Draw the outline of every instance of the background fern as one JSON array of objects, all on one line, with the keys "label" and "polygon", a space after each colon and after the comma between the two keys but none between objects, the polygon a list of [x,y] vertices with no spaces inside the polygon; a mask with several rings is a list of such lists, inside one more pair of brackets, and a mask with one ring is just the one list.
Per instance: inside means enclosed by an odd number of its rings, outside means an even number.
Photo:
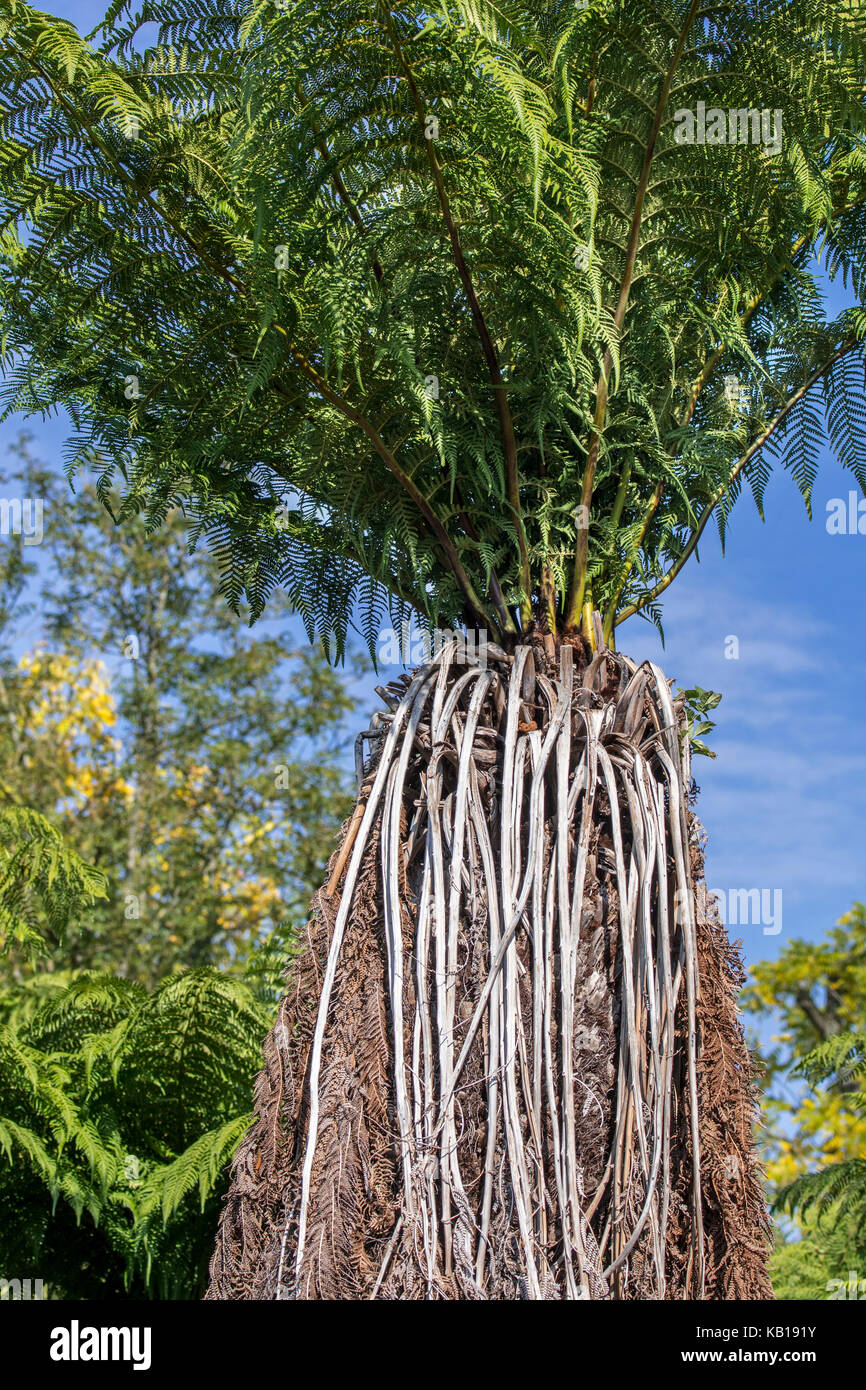
[{"label": "background fern", "polygon": [[[866,1159],[859,1157],[827,1165],[816,1172],[804,1174],[782,1188],[777,1195],[774,1205],[775,1210],[816,1220],[819,1226],[822,1220],[832,1227],[839,1226],[850,1235],[861,1256],[866,1253]],[[831,1035],[808,1054],[794,1071],[815,1086],[822,1084],[844,1091],[849,1106],[856,1111],[866,1110],[866,1097],[862,1085],[866,1069],[866,1038],[859,1032],[845,1031]]]},{"label": "background fern", "polygon": [[[131,1297],[194,1298],[201,1293],[228,1164],[251,1118],[248,1103],[279,986],[277,972],[252,984],[210,967],[170,976],[152,991],[113,975],[88,972],[40,975],[0,993],[0,1167],[0,1248],[5,1266],[21,1277],[43,1278],[54,1298]],[[274,960],[277,946],[264,957]]]}]

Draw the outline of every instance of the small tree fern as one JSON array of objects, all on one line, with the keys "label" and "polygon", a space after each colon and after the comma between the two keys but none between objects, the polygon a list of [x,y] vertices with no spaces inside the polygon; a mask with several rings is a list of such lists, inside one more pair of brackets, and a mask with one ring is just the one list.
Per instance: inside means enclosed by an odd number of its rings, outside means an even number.
[{"label": "small tree fern", "polygon": [[[281,931],[264,943],[251,981],[209,967],[169,976],[152,991],[117,975],[58,970],[7,980],[0,990],[0,1264],[12,1277],[44,1279],[50,1296],[101,1297],[113,1295],[189,1298],[201,1292],[226,1167],[250,1121],[249,1094],[279,986],[278,954],[284,960],[288,947]],[[105,876],[82,860],[44,816],[15,805],[0,812],[0,918],[4,948],[17,944],[36,961],[45,959],[70,924],[80,922],[94,898],[104,896]]]},{"label": "small tree fern", "polygon": [[[776,1195],[774,1206],[777,1211],[819,1219],[829,1217],[833,1224],[854,1231],[859,1249],[866,1253],[866,1158],[857,1157],[827,1165],[815,1172],[806,1174],[785,1185]],[[844,1031],[831,1036],[817,1046],[798,1065],[791,1074],[805,1078],[813,1087],[823,1084],[845,1092],[846,1103],[855,1111],[866,1110],[866,1096],[862,1084],[866,1069],[866,1039],[860,1032]]]}]

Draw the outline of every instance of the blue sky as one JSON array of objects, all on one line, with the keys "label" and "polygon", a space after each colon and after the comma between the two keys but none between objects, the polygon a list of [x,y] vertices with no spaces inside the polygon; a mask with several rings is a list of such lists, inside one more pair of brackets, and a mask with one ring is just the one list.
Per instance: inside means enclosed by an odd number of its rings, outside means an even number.
[{"label": "blue sky", "polygon": [[[716,536],[708,531],[699,564],[692,561],[669,592],[664,605],[665,651],[650,626],[634,618],[617,630],[618,645],[636,659],[653,658],[682,686],[700,685],[723,693],[711,742],[717,760],[697,759],[694,771],[701,788],[699,813],[709,836],[707,863],[709,887],[723,891],[754,888],[782,889],[782,931],[768,936],[759,924],[732,928],[732,936],[742,936],[746,963],[776,954],[792,936],[818,939],[857,899],[866,900],[866,617],[863,610],[866,535],[829,535],[825,525],[827,499],[845,497],[855,485],[827,453],[814,493],[814,520],[810,522],[792,479],[779,473],[768,487],[763,525],[747,492],[735,508],[724,559]],[[0,427],[0,453],[25,423],[33,431],[41,457],[59,467],[66,422],[10,421]],[[86,32],[104,14],[103,0],[53,1],[49,10],[72,19]],[[726,638],[738,638],[739,659],[725,659]],[[839,287],[832,287],[831,310],[842,306]],[[371,688],[382,676],[369,680],[369,709],[377,703]],[[50,543],[50,518],[46,516],[46,538]]]}]

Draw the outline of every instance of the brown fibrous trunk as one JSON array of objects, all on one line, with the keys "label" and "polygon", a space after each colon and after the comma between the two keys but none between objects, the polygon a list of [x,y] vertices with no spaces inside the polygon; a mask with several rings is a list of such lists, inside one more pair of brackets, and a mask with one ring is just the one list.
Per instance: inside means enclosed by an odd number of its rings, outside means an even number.
[{"label": "brown fibrous trunk", "polygon": [[617,655],[539,642],[496,657],[488,675],[443,661],[396,685],[360,791],[366,815],[351,818],[328,870],[341,884],[318,892],[265,1052],[255,1096],[256,1119],[237,1154],[211,1266],[210,1299],[769,1299],[769,1227],[755,1152],[756,1090],[736,1002],[743,969],[703,882],[703,832],[689,802],[693,788],[681,716],[659,671]]}]

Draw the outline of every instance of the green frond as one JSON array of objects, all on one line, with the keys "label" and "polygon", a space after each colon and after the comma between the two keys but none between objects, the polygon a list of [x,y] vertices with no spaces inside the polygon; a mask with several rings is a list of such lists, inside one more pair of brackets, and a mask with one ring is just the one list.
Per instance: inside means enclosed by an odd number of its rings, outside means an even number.
[{"label": "green frond", "polygon": [[46,949],[46,929],[56,938],[61,937],[72,919],[96,899],[106,897],[106,878],[102,872],[87,864],[64,840],[60,833],[43,815],[24,807],[7,806],[0,808],[0,952],[7,952],[13,943],[34,954]]},{"label": "green frond", "polygon": [[[141,1216],[144,1222],[155,1212],[159,1212],[162,1221],[166,1222],[179,1211],[187,1195],[197,1188],[202,1210],[235,1152],[241,1140],[255,1117],[250,1114],[236,1117],[215,1129],[202,1135],[174,1161],[153,1171],[139,1194]],[[146,1226],[141,1232],[145,1239]]]}]

